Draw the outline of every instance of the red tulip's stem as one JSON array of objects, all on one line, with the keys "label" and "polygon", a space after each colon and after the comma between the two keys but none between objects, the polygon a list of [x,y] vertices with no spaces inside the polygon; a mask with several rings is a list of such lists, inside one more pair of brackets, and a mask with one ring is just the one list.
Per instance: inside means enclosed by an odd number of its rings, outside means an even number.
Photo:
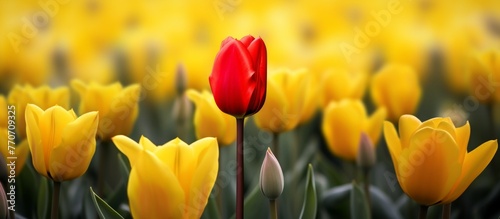
[{"label": "red tulip's stem", "polygon": [[447,203],[449,204],[444,204],[442,208],[442,219],[450,219],[451,213],[451,203]]},{"label": "red tulip's stem", "polygon": [[60,192],[61,182],[54,181],[54,184],[52,200],[51,217],[51,219],[56,219],[58,218],[59,208],[59,200]]},{"label": "red tulip's stem", "polygon": [[270,200],[270,218],[272,219],[276,219],[278,218],[277,213],[277,205],[276,200]]},{"label": "red tulip's stem", "polygon": [[428,206],[420,205],[419,210],[419,214],[418,218],[421,219],[426,219],[427,216]]},{"label": "red tulip's stem", "polygon": [[237,122],[237,170],[236,174],[237,174],[236,201],[236,219],[243,219],[244,205],[244,193],[243,189],[244,185],[244,165],[243,146],[244,124],[244,118],[236,118]]}]

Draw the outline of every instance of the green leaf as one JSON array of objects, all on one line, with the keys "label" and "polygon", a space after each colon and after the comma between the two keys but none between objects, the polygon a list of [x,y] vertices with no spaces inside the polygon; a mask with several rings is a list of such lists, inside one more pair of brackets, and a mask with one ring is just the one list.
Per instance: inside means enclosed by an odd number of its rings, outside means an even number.
[{"label": "green leaf", "polygon": [[364,194],[361,188],[353,181],[352,184],[352,189],[350,195],[350,206],[351,218],[360,219],[369,219],[370,217],[370,210]]},{"label": "green leaf", "polygon": [[209,219],[221,219],[220,214],[217,208],[216,200],[215,196],[211,195],[210,194],[207,205],[202,216],[202,219],[206,218]]},{"label": "green leaf", "polygon": [[308,165],[307,178],[305,190],[305,195],[302,210],[299,218],[302,219],[312,219],[316,218],[317,208],[317,199],[315,182],[313,166],[310,164]]},{"label": "green leaf", "polygon": [[49,188],[47,179],[43,176],[40,181],[40,184],[38,190],[37,210],[37,214],[38,218],[47,218],[49,217],[48,213],[49,205],[48,206],[49,201],[48,196],[49,198]]},{"label": "green leaf", "polygon": [[92,198],[98,214],[100,217],[101,218],[105,219],[107,218],[114,219],[116,218],[123,219],[123,218],[117,211],[112,208],[101,198],[95,193],[91,187],[90,186],[90,190]]}]

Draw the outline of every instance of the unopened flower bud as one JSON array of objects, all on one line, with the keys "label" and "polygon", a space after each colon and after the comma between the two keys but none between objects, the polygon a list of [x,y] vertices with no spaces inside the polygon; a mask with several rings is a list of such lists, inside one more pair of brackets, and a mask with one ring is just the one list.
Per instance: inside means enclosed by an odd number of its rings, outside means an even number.
[{"label": "unopened flower bud", "polygon": [[277,199],[281,194],[283,190],[284,186],[284,178],[282,170],[280,165],[278,161],[270,149],[268,148],[266,155],[262,164],[260,175],[260,187],[262,192],[268,199],[273,200]]},{"label": "unopened flower bud", "polygon": [[367,134],[363,132],[361,134],[358,153],[357,156],[357,161],[356,159],[358,166],[359,166],[363,168],[370,168],[375,164],[376,160],[376,155],[374,146],[371,140]]},{"label": "unopened flower bud", "polygon": [[182,95],[186,89],[187,87],[187,77],[185,68],[183,64],[179,63],[177,67],[175,78],[175,83],[177,94],[178,95]]}]

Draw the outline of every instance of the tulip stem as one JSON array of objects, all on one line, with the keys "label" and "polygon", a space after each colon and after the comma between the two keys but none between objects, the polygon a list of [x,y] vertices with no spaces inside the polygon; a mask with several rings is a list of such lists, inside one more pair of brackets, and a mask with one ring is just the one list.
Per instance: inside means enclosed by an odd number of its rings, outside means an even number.
[{"label": "tulip stem", "polygon": [[363,168],[364,185],[364,189],[365,195],[368,205],[369,214],[371,214],[371,196],[369,188],[370,187],[369,180],[369,168]]},{"label": "tulip stem", "polygon": [[60,192],[61,182],[54,181],[54,186],[53,190],[52,203],[51,215],[51,219],[56,219],[58,218],[59,208],[59,200]]},{"label": "tulip stem", "polygon": [[237,173],[236,202],[236,219],[243,219],[244,205],[244,190],[243,192],[244,186],[244,165],[243,148],[244,122],[244,118],[236,118],[237,122],[237,170],[236,175]]},{"label": "tulip stem", "polygon": [[277,205],[276,200],[270,200],[270,217],[271,219],[275,219],[279,218],[277,216]]},{"label": "tulip stem", "polygon": [[425,219],[427,218],[427,214],[428,208],[429,206],[420,205],[419,210],[419,214],[418,218],[421,219]]},{"label": "tulip stem", "polygon": [[98,167],[99,165],[98,174],[98,195],[102,198],[104,198],[104,179],[106,171],[106,160],[108,153],[108,147],[111,146],[107,143],[109,142],[102,141],[101,140],[99,146],[100,150],[99,159]]},{"label": "tulip stem", "polygon": [[450,219],[451,213],[451,203],[447,203],[449,204],[444,204],[442,208],[442,219]]}]

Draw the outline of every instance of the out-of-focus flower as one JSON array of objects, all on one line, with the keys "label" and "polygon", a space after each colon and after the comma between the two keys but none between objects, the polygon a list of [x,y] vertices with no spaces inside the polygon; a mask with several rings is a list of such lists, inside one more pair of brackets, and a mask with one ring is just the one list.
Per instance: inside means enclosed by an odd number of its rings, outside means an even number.
[{"label": "out-of-focus flower", "polygon": [[55,105],[61,106],[62,108],[69,109],[69,89],[65,86],[53,89],[45,85],[38,87],[33,87],[29,85],[22,86],[16,85],[10,92],[8,98],[8,103],[14,105],[16,109],[16,133],[18,137],[22,139],[26,138],[26,130],[25,111],[27,104],[34,104],[43,110],[45,110]]},{"label": "out-of-focus flower", "polygon": [[368,78],[366,74],[362,73],[353,73],[346,70],[331,70],[326,72],[322,80],[321,86],[322,90],[321,101],[322,107],[325,108],[332,101],[339,101],[346,98],[353,99],[361,99],[364,95]]},{"label": "out-of-focus flower", "polygon": [[261,191],[268,199],[273,200],[277,199],[283,191],[284,185],[284,178],[282,170],[280,165],[278,161],[272,152],[270,148],[267,149],[266,154],[261,167],[260,176],[260,187]]},{"label": "out-of-focus flower", "polygon": [[216,102],[220,110],[235,117],[240,118],[254,114],[260,110],[264,104],[266,98],[267,68],[267,53],[264,41],[260,38],[255,38],[251,36],[247,36],[239,40],[229,37],[222,42],[221,48],[215,59],[213,70],[209,78],[209,82]]},{"label": "out-of-focus flower", "polygon": [[202,138],[190,145],[177,138],[161,146],[157,146],[143,136],[138,143],[125,136],[120,135],[113,137],[113,141],[120,151],[124,153],[129,159],[131,166],[127,191],[129,199],[132,216],[136,218],[200,218],[206,205],[217,176],[219,151],[216,138]]},{"label": "out-of-focus flower", "polygon": [[311,94],[316,87],[310,83],[311,79],[308,71],[304,69],[295,71],[281,70],[269,75],[267,94],[266,101],[260,111],[254,116],[254,120],[257,126],[261,129],[275,133],[279,133],[294,129],[302,119],[307,119],[311,117],[316,107],[316,97]]},{"label": "out-of-focus flower", "polygon": [[479,101],[485,103],[500,102],[500,50],[490,50],[483,52],[479,53],[472,57],[470,63],[469,68],[470,76],[470,93]]},{"label": "out-of-focus flower", "polygon": [[376,106],[386,108],[388,112],[388,118],[393,121],[397,120],[401,115],[415,112],[420,100],[421,92],[421,88],[419,83],[419,79],[415,71],[411,67],[404,65],[390,64],[383,67],[380,71],[376,73],[372,80],[371,87],[371,93],[372,99]]},{"label": "out-of-focus flower", "polygon": [[332,102],[324,109],[324,117],[322,123],[322,132],[326,140],[328,147],[333,154],[343,159],[350,161],[355,161],[358,154],[360,141],[362,132],[366,133],[375,146],[380,136],[383,122],[386,117],[386,111],[384,108],[380,108],[373,113],[370,118],[367,115],[366,110],[361,100],[345,99],[339,102]]},{"label": "out-of-focus flower", "polygon": [[450,203],[459,197],[479,174],[484,170],[495,154],[497,149],[497,140],[489,140],[470,152],[466,152],[470,134],[470,127],[468,121],[464,126],[456,128],[450,118],[433,118],[422,123],[419,119],[411,115],[403,115],[399,121],[399,137],[393,124],[389,122],[384,122],[384,134],[392,159],[399,183],[404,192],[421,205],[430,206],[429,205]]},{"label": "out-of-focus flower", "polygon": [[79,117],[71,110],[68,111],[60,106],[55,106],[51,107],[45,111],[33,104],[28,104],[26,108],[26,119],[27,137],[32,157],[33,165],[38,173],[48,178],[58,182],[69,180],[79,177],[85,173],[95,152],[96,139],[95,139],[99,117],[97,112],[89,112]]},{"label": "out-of-focus flower", "polygon": [[[10,127],[16,127],[16,120],[10,120],[9,115],[11,119],[13,118],[20,117],[23,115],[17,115],[14,113],[8,113],[8,108],[5,97],[2,95],[0,95],[0,152],[3,156],[5,161],[8,161],[7,157],[16,157],[16,163],[15,167],[16,175],[18,175],[21,171],[24,166],[29,150],[28,144],[26,139],[22,140],[20,143],[16,144],[15,137],[15,130],[8,130],[9,126],[9,120],[14,122]],[[10,112],[18,112],[13,110]],[[10,166],[7,167],[10,168]]]},{"label": "out-of-focus flower", "polygon": [[130,85],[124,88],[120,83],[116,82],[109,85],[103,85],[93,82],[86,84],[79,80],[74,80],[71,84],[74,89],[78,92],[81,98],[79,109],[79,113],[81,114],[92,111],[98,111],[100,116],[98,132],[98,136],[103,140],[107,140],[116,135],[122,134],[126,135],[130,133],[135,123],[135,121],[138,115],[138,102],[140,97],[141,87],[137,84]]},{"label": "out-of-focus flower", "polygon": [[192,100],[195,104],[196,108],[194,116],[194,121],[196,136],[199,139],[206,137],[216,137],[221,146],[227,146],[231,144],[235,140],[236,136],[236,124],[233,117],[220,111],[216,104],[213,96],[207,91],[199,92],[195,90],[191,89],[186,92],[188,98]]}]

